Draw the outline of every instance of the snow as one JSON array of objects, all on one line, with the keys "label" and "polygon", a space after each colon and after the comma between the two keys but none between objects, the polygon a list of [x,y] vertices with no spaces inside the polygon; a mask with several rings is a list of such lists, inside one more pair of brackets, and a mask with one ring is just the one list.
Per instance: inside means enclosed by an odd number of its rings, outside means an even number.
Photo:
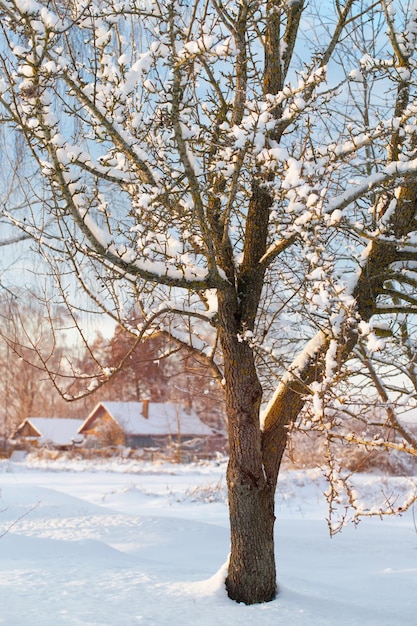
[{"label": "snow", "polygon": [[[148,402],[147,406],[148,418],[143,416],[144,406],[143,402],[117,402],[107,401],[98,403],[85,421],[84,425],[90,424],[93,417],[102,406],[123,429],[126,434],[137,435],[177,435],[177,434],[198,436],[213,435],[212,430],[202,422],[193,410],[188,411],[180,404],[169,402],[160,403]],[[82,432],[82,426],[78,429]]]},{"label": "snow", "polygon": [[417,408],[413,408],[398,414],[397,416],[399,420],[405,424],[417,426]]},{"label": "snow", "polygon": [[[327,511],[322,494],[326,487],[317,470],[289,471],[283,475],[277,494],[277,553],[279,596],[274,602],[256,606],[239,605],[229,600],[224,589],[225,566],[229,547],[228,515],[225,501],[224,462],[183,465],[156,464],[111,460],[105,462],[69,461],[44,461],[28,457],[20,461],[0,460],[0,582],[1,624],[20,626],[39,624],[43,626],[104,626],[146,624],[161,626],[182,625],[217,626],[261,624],[265,626],[390,626],[415,623],[417,568],[416,558],[417,536],[411,511],[398,518],[366,519],[357,527],[349,526],[330,540],[325,519]],[[407,479],[364,475],[360,479],[361,485],[376,496],[383,489],[398,487]]]},{"label": "snow", "polygon": [[56,445],[62,445],[71,444],[77,437],[77,431],[83,425],[83,420],[71,418],[55,418],[29,417],[18,427],[21,428],[26,422],[33,426],[40,436],[38,441],[41,443],[52,443]]}]

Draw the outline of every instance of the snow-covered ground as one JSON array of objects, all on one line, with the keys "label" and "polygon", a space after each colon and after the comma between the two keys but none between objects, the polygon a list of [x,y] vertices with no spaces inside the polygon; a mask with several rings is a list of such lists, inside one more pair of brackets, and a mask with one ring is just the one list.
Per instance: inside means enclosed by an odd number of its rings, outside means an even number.
[{"label": "snow-covered ground", "polygon": [[[26,461],[0,461],[0,623],[9,626],[129,626],[140,625],[169,626],[254,626],[390,626],[415,624],[417,611],[417,530],[412,509],[400,517],[364,519],[357,527],[350,525],[330,540],[326,520],[327,508],[322,494],[326,486],[316,471],[290,471],[283,476],[277,494],[277,557],[280,594],[273,603],[249,607],[230,602],[223,587],[229,540],[227,506],[225,500],[224,463],[169,465],[108,461],[104,463]],[[411,479],[362,475],[361,486],[374,500],[391,496],[396,489],[404,493],[410,490]]]}]

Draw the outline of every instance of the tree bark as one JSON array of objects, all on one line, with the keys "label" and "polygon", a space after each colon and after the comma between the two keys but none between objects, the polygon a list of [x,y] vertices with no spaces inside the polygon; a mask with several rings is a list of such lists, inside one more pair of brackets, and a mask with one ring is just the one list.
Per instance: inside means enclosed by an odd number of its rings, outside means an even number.
[{"label": "tree bark", "polygon": [[276,572],[274,550],[274,487],[267,482],[262,462],[261,437],[259,414],[262,393],[260,383],[257,376],[252,350],[246,341],[240,341],[238,337],[222,335],[222,342],[225,359],[226,397],[229,431],[229,461],[227,475],[231,540],[231,549],[226,587],[230,598],[236,601],[251,604],[271,601],[276,595]]},{"label": "tree bark", "polygon": [[274,599],[277,592],[274,547],[274,493],[266,484],[260,485],[245,473],[240,467],[237,472],[233,462],[229,462],[228,480],[231,535],[231,551],[226,586],[229,597],[235,601],[250,604],[267,602]]},{"label": "tree bark", "polygon": [[276,597],[276,572],[274,550],[274,487],[267,482],[262,459],[261,432],[259,415],[262,396],[262,390],[256,369],[253,350],[246,338],[240,333],[239,299],[232,285],[219,295],[219,316],[221,320],[220,338],[223,352],[229,437],[229,461],[227,475],[231,540],[231,549],[226,587],[230,599],[248,604],[267,602]]}]

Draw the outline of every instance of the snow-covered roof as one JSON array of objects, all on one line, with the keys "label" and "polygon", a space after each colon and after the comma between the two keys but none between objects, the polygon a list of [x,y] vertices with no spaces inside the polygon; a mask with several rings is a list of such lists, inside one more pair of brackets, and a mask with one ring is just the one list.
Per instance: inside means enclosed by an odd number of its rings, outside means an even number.
[{"label": "snow-covered roof", "polygon": [[39,441],[43,443],[49,442],[58,445],[64,445],[72,443],[75,438],[75,440],[80,439],[78,431],[84,420],[69,418],[56,418],[30,417],[25,420],[26,423],[30,423],[40,434]]},{"label": "snow-covered roof", "polygon": [[401,422],[408,425],[416,425],[417,427],[417,407],[416,407],[402,413],[397,412],[397,416],[400,422]]},{"label": "snow-covered roof", "polygon": [[[207,436],[213,434],[211,429],[203,423],[194,411],[185,409],[181,404],[168,402],[162,403],[150,402],[146,403],[140,402],[101,402],[95,408],[79,430],[80,432],[91,423],[101,407],[120,425],[126,434],[131,435],[168,435]],[[147,413],[148,417],[143,416]]]}]

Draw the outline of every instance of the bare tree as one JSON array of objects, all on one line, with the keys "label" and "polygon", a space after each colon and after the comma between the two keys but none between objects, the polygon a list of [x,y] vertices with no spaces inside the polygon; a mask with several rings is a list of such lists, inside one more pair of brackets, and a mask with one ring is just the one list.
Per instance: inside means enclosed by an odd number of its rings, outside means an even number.
[{"label": "bare tree", "polygon": [[[343,404],[337,393],[355,371],[354,349],[363,345],[367,355],[385,350],[375,331],[386,317],[394,338],[396,317],[416,314],[416,153],[415,50],[417,4],[385,0],[376,3],[350,0],[313,4],[302,0],[226,1],[150,0],[144,3],[107,1],[51,3],[33,0],[0,0],[3,33],[0,101],[4,122],[23,135],[39,171],[29,182],[30,206],[21,215],[5,211],[11,222],[33,238],[55,278],[62,302],[73,312],[81,287],[98,309],[106,312],[138,338],[161,332],[198,353],[225,391],[230,453],[227,475],[231,531],[231,552],[226,585],[230,598],[249,604],[273,599],[277,593],[274,548],[274,494],[288,433],[308,400],[326,442],[340,435],[341,421],[329,419],[328,409]],[[139,305],[144,322],[135,328],[124,319],[127,301]],[[334,460],[329,456],[329,479],[340,482]],[[274,388],[261,417],[264,390]],[[372,48],[366,48],[366,38],[376,38]],[[416,454],[405,442],[401,449]]]},{"label": "bare tree", "polygon": [[[7,438],[12,436],[18,424],[28,417],[39,416],[57,416],[85,415],[85,410],[80,410],[79,406],[83,401],[76,403],[70,408],[55,390],[47,370],[59,371],[63,367],[59,364],[67,358],[68,346],[57,341],[57,337],[51,331],[50,321],[45,318],[45,310],[36,302],[26,300],[24,293],[16,288],[14,294],[0,303],[0,398],[1,402],[0,423],[0,436]],[[54,320],[57,325],[59,318],[63,318],[57,314]]]},{"label": "bare tree", "polygon": [[[217,430],[224,431],[224,420],[222,390],[215,383],[210,368],[200,362],[197,355],[167,338],[163,332],[144,341],[139,341],[128,332],[120,327],[116,327],[113,337],[109,340],[102,338],[97,338],[102,344],[103,357],[100,362],[106,362],[112,373],[104,389],[99,389],[98,393],[105,393],[108,399],[138,401],[148,398],[156,402],[175,401],[198,410],[201,417]],[[96,347],[92,345],[92,351],[97,354]],[[88,359],[85,367],[80,370],[88,369]],[[131,324],[136,323],[131,318]]]}]

